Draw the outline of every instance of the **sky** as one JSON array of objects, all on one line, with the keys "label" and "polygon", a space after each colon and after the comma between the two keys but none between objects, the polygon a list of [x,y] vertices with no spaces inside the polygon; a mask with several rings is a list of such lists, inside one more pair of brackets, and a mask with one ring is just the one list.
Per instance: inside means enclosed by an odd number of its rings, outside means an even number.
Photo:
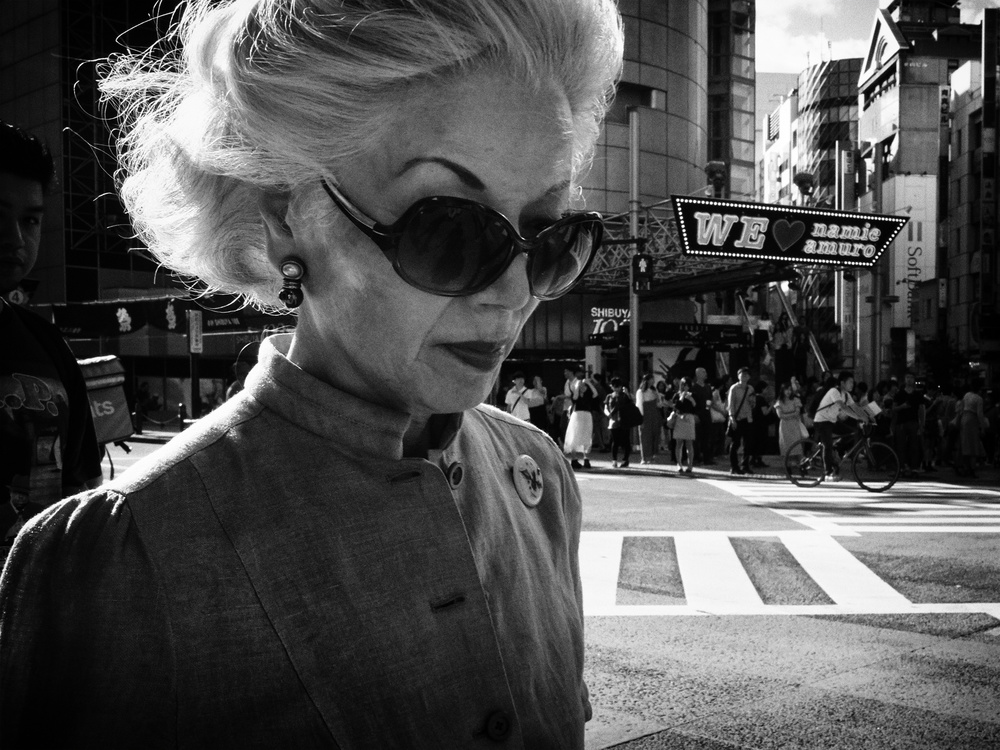
[{"label": "sky", "polygon": [[[823,60],[864,56],[878,8],[887,4],[885,0],[756,0],[756,68],[758,72],[799,73],[806,68]],[[962,18],[963,23],[979,23],[983,8],[996,6],[1000,0],[961,0]]]}]

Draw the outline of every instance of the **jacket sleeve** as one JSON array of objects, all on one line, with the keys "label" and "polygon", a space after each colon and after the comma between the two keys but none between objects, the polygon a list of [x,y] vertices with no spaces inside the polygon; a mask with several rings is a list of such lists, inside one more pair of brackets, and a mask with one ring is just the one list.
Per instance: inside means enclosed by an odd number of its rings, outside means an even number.
[{"label": "jacket sleeve", "polygon": [[0,580],[0,746],[5,748],[70,747],[174,747],[176,710],[172,643],[164,593],[135,528],[125,499],[113,494],[94,492],[59,502],[30,521],[17,537]]}]

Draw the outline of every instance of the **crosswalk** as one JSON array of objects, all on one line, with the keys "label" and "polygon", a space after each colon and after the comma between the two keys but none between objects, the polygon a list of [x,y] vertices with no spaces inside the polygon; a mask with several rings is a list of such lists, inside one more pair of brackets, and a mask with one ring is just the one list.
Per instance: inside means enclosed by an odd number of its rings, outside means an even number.
[{"label": "crosswalk", "polygon": [[934,482],[924,482],[899,485],[888,493],[870,493],[852,483],[825,483],[813,488],[801,488],[785,482],[769,482],[702,480],[707,484],[734,495],[752,504],[764,506],[809,528],[839,536],[848,536],[868,532],[921,533],[1000,533],[1000,490],[976,487],[972,488]]},{"label": "crosswalk", "polygon": [[854,556],[836,539],[874,532],[1000,533],[1000,491],[930,483],[911,486],[904,493],[875,495],[856,487],[837,485],[809,490],[777,483],[720,481],[702,480],[751,503],[764,506],[798,522],[800,529],[768,531],[586,531],[581,534],[580,557],[585,617],[617,616],[946,614],[985,613],[1000,620],[1000,602],[913,603]]},{"label": "crosswalk", "polygon": [[[984,613],[1000,619],[1000,603],[913,603],[885,582],[825,532],[805,530],[765,532],[645,531],[583,532],[581,536],[580,561],[585,616],[770,615]],[[796,603],[797,593],[777,603],[766,602],[760,591],[772,588],[767,576],[779,578],[798,575],[811,581],[813,588],[821,590],[820,602],[807,602],[809,588]],[[785,559],[782,564],[756,571],[752,580],[744,558],[738,552],[740,541],[782,549]],[[652,568],[653,585],[644,587],[659,593],[648,594],[646,603],[623,603],[630,587],[625,579],[640,579],[643,575],[635,570],[645,565]],[[656,582],[658,562],[660,569],[667,581]],[[626,559],[623,550],[639,551]],[[664,548],[669,561],[656,559],[664,556]],[[644,549],[650,559],[642,560]],[[666,539],[673,544],[658,544]]]}]

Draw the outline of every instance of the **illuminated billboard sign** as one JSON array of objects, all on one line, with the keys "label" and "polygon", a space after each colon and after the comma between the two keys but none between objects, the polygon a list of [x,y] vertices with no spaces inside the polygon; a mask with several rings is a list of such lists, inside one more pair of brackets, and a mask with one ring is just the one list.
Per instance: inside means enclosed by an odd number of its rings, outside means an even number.
[{"label": "illuminated billboard sign", "polygon": [[744,260],[765,260],[846,266],[872,267],[906,223],[909,218],[780,205],[762,204],[714,199],[672,196],[684,254],[721,256]]}]

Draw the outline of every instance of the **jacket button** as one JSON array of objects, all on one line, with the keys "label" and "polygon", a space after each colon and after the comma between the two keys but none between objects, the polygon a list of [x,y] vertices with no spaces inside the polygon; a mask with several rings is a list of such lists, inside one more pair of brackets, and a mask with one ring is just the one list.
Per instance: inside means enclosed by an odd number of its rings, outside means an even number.
[{"label": "jacket button", "polygon": [[503,711],[496,711],[490,715],[487,720],[486,731],[487,736],[492,740],[496,742],[501,742],[507,739],[512,731],[513,725],[507,713]]},{"label": "jacket button", "polygon": [[449,466],[446,473],[448,481],[452,488],[457,488],[463,480],[464,476],[464,470],[460,462],[455,462]]}]

